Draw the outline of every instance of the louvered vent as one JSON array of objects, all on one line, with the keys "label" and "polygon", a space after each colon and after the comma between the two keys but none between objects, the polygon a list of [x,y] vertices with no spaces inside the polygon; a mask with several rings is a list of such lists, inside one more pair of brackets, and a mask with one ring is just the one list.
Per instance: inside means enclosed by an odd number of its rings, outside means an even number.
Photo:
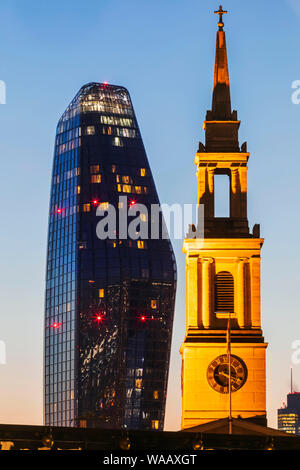
[{"label": "louvered vent", "polygon": [[215,312],[227,312],[234,313],[234,280],[232,274],[225,271],[223,271],[218,273],[215,277]]}]

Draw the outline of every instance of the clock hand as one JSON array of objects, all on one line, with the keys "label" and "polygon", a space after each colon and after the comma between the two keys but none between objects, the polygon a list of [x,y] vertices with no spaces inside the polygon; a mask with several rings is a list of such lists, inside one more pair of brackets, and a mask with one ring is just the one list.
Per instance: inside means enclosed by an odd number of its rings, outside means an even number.
[{"label": "clock hand", "polygon": [[[229,378],[229,374],[227,374],[224,372],[220,372],[219,374],[226,377],[227,378]],[[233,377],[234,376],[231,376],[231,380],[235,381],[236,382],[241,380],[241,379]]]}]

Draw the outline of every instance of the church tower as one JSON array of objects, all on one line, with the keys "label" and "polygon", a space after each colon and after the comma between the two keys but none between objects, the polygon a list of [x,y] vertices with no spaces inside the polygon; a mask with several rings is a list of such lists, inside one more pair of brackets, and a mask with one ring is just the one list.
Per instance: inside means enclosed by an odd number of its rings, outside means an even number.
[{"label": "church tower", "polygon": [[[266,380],[265,361],[266,345],[261,328],[260,295],[260,262],[263,240],[260,236],[259,225],[255,225],[251,234],[248,227],[247,210],[247,167],[249,156],[246,143],[239,145],[238,132],[240,124],[236,111],[231,111],[231,104],[226,42],[222,16],[225,12],[220,6],[218,27],[216,45],[212,108],[208,111],[204,122],[205,144],[200,143],[196,154],[198,203],[204,206],[204,238],[186,238],[183,245],[186,261],[187,300],[186,311],[186,335],[180,350],[182,357],[182,429],[188,428],[230,416],[252,419],[259,424],[266,425]],[[215,217],[215,175],[228,175],[230,211],[228,217]]]}]

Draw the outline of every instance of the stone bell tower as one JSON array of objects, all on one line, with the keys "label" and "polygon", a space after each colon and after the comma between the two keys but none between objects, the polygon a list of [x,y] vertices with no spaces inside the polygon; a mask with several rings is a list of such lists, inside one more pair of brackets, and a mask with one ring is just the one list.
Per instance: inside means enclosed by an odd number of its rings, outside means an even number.
[{"label": "stone bell tower", "polygon": [[[186,309],[186,335],[180,350],[182,357],[182,428],[184,429],[228,416],[229,376],[231,380],[232,417],[252,418],[256,423],[266,425],[266,391],[265,354],[267,345],[264,341],[261,328],[260,295],[260,267],[261,249],[264,240],[260,236],[259,225],[255,225],[251,234],[249,230],[247,215],[247,166],[249,157],[246,142],[240,147],[238,139],[239,122],[236,111],[231,110],[230,88],[225,34],[222,16],[224,12],[220,6],[216,46],[212,109],[208,111],[204,122],[205,144],[200,143],[196,154],[198,203],[204,205],[204,238],[186,238],[183,245],[186,261],[187,302]],[[230,207],[229,217],[215,217],[215,196],[214,185],[215,175],[228,175]],[[227,326],[229,315],[231,344],[230,375],[226,352]]]}]

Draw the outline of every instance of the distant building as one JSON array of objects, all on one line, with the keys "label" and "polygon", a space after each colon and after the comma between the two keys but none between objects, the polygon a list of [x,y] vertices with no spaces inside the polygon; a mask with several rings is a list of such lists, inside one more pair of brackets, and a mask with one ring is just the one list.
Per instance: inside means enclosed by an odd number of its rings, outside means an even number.
[{"label": "distant building", "polygon": [[278,410],[278,430],[284,431],[293,434],[300,435],[300,393],[296,392],[287,394],[287,406],[286,404]]}]

